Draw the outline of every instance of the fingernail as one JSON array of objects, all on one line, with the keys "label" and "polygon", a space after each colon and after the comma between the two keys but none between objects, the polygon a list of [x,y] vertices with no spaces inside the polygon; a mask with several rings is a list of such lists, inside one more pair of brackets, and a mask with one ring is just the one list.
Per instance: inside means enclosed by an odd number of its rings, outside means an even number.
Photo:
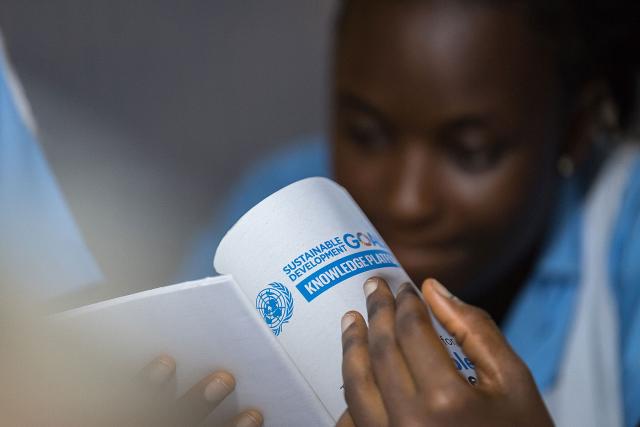
[{"label": "fingernail", "polygon": [[377,289],[378,285],[378,279],[376,278],[369,278],[364,284],[363,288],[364,290],[365,297],[367,297]]},{"label": "fingernail", "polygon": [[343,334],[355,321],[355,317],[352,313],[347,313],[342,317],[341,322],[341,330]]},{"label": "fingernail", "polygon": [[434,279],[430,279],[433,287],[440,295],[448,299],[453,299],[455,298],[453,294],[445,287],[438,281]]},{"label": "fingernail", "polygon": [[204,397],[206,401],[211,402],[218,402],[225,398],[229,394],[233,391],[234,385],[229,384],[219,377],[215,377],[212,381],[208,383],[204,390]]},{"label": "fingernail", "polygon": [[235,427],[259,427],[263,424],[262,420],[262,416],[258,413],[254,411],[250,411],[239,416],[235,422]]},{"label": "fingernail", "polygon": [[147,378],[150,384],[157,386],[161,385],[165,383],[170,379],[173,374],[174,370],[174,366],[167,363],[159,359],[152,364],[149,369]]}]

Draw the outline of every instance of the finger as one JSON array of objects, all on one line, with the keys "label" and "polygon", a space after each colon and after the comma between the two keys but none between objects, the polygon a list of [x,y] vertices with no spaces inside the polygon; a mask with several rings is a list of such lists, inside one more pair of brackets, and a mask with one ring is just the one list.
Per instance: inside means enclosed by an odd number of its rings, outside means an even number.
[{"label": "finger", "polygon": [[370,361],[368,347],[367,326],[362,316],[356,312],[350,312],[344,315],[341,322],[342,332],[343,356],[342,370],[344,383],[345,399],[348,405],[352,422],[359,426],[387,426],[386,415],[383,401],[375,381]]},{"label": "finger", "polygon": [[[369,331],[368,335],[370,359],[376,381],[382,396],[388,408],[399,409],[406,400],[415,394],[415,386],[402,353],[396,340],[395,331],[395,299],[386,281],[380,278],[372,278],[365,281],[364,290],[367,300],[367,307],[369,323]],[[393,414],[389,413],[389,417],[393,418]]]},{"label": "finger", "polygon": [[147,420],[141,424],[159,424],[154,420],[162,420],[166,414],[167,409],[173,402],[175,398],[176,383],[175,379],[176,363],[172,357],[166,354],[162,354],[154,359],[141,370],[138,374],[134,385],[136,394],[136,402],[133,417]]},{"label": "finger", "polygon": [[261,427],[263,424],[263,417],[261,413],[255,409],[251,409],[240,414],[233,419],[230,426],[235,427]]},{"label": "finger", "polygon": [[409,369],[418,388],[425,391],[464,386],[464,381],[455,368],[448,353],[440,341],[439,337],[434,328],[426,306],[412,284],[405,284],[400,289],[396,298],[396,336]]},{"label": "finger", "polygon": [[202,380],[194,386],[183,396],[176,402],[175,419],[175,425],[195,425],[203,421],[235,388],[235,379],[230,373],[223,371],[217,371]]},{"label": "finger", "polygon": [[341,416],[336,424],[336,427],[356,427],[356,426],[348,410],[341,415]]},{"label": "finger", "polygon": [[143,383],[151,387],[158,388],[166,385],[173,376],[176,369],[176,364],[174,359],[167,355],[160,355],[142,369],[139,375],[140,378]]},{"label": "finger", "polygon": [[444,286],[434,279],[428,279],[423,286],[423,292],[425,299],[432,309],[434,315],[446,330],[454,336],[466,355],[473,363],[477,372],[480,386],[488,387],[505,385],[509,381],[513,381],[523,375],[530,377],[529,371],[521,360],[511,348],[495,323],[486,312],[476,307],[463,302],[449,292]]}]

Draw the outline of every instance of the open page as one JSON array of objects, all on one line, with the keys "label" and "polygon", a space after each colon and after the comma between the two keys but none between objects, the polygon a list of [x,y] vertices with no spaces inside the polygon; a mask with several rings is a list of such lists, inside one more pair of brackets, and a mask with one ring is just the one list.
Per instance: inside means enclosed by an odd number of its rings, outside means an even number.
[{"label": "open page", "polygon": [[176,374],[178,393],[182,393],[208,374],[218,369],[224,369],[233,373],[237,382],[236,389],[211,416],[212,421],[223,423],[241,410],[251,407],[258,408],[264,414],[265,426],[275,427],[288,426],[329,426],[335,423],[269,329],[258,316],[254,307],[239,290],[237,285],[230,276],[221,276],[156,289],[100,303],[63,313],[55,318],[69,331],[88,334],[89,344],[113,352],[114,364],[126,367],[130,371],[117,373],[133,378],[147,364],[157,356],[164,353],[175,357],[177,364]]}]

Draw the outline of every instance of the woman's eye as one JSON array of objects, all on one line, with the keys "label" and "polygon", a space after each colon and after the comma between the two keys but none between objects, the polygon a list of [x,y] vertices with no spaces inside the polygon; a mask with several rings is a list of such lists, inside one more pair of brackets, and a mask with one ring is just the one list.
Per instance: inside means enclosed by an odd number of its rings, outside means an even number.
[{"label": "woman's eye", "polygon": [[501,144],[473,144],[455,143],[449,145],[449,151],[454,162],[464,169],[470,172],[482,172],[490,169],[498,164],[502,156],[503,150]]},{"label": "woman's eye", "polygon": [[353,123],[346,123],[343,127],[343,131],[346,137],[349,141],[362,148],[369,149],[377,149],[385,147],[389,143],[389,139],[385,131],[375,124]]}]

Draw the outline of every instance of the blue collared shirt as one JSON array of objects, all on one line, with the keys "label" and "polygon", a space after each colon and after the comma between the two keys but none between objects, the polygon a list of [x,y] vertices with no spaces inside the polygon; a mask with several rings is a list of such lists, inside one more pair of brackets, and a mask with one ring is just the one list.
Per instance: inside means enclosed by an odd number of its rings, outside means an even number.
[{"label": "blue collared shirt", "polygon": [[29,109],[15,76],[11,72],[2,48],[2,41],[0,37],[0,234],[2,241],[0,248],[0,289],[12,295],[26,292],[32,298],[42,301],[65,296],[102,281],[101,272],[85,244],[38,144],[36,140],[33,122],[30,118]]},{"label": "blue collared shirt", "polygon": [[[580,174],[565,181],[561,191],[550,239],[525,287],[514,303],[503,325],[503,331],[515,350],[529,366],[540,389],[544,392],[553,386],[559,368],[573,315],[578,285],[581,277],[580,265],[584,194],[588,184],[586,174]],[[632,426],[640,421],[640,321],[640,161],[634,166],[615,227],[609,261],[611,282],[618,303],[622,382],[626,425]],[[184,264],[180,280],[211,275],[213,253],[224,233],[245,212],[258,202],[275,191],[297,180],[312,176],[331,176],[328,149],[321,137],[304,138],[277,152],[257,165],[237,184],[228,201],[209,227],[201,232],[194,244],[194,249]]]}]

